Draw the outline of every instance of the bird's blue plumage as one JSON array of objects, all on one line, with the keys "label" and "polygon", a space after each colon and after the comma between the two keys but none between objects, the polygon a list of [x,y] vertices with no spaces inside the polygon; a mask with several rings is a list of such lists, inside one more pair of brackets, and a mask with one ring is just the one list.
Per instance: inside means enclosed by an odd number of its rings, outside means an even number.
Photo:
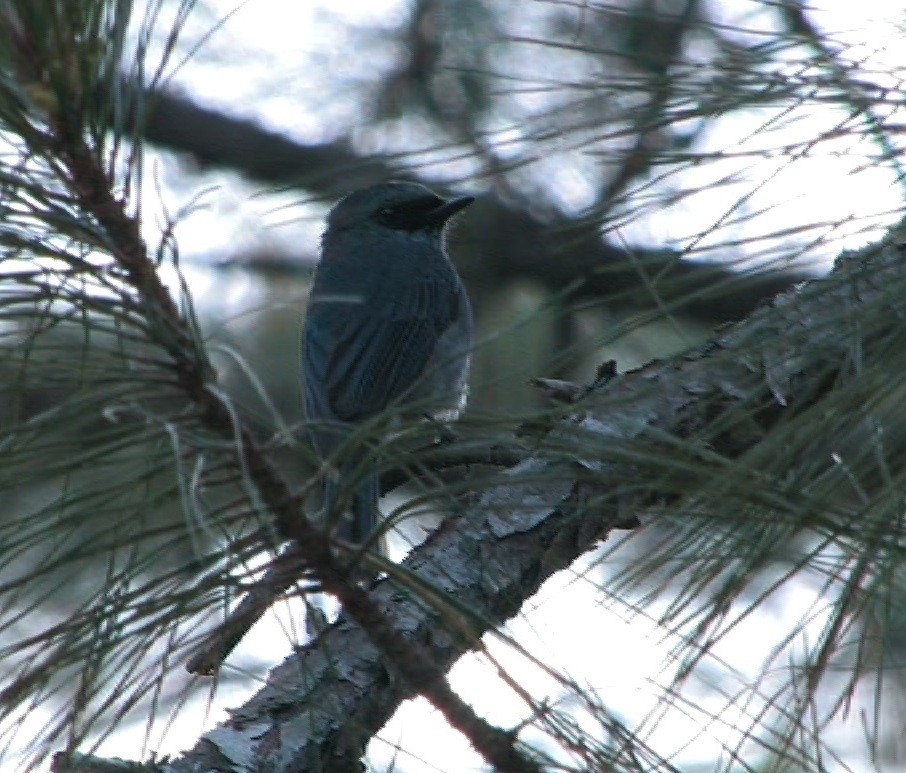
[{"label": "bird's blue plumage", "polygon": [[[328,511],[334,511],[344,483],[372,452],[361,447],[336,455],[359,424],[392,407],[412,404],[414,414],[454,417],[464,404],[472,337],[471,309],[461,281],[444,250],[441,231],[447,219],[472,199],[445,201],[422,186],[409,183],[386,183],[349,195],[331,211],[307,311],[303,348],[306,413],[318,453],[337,468],[337,476],[326,476],[324,502]],[[365,541],[377,522],[378,483],[376,473],[365,474],[352,499],[352,519],[340,520],[339,535],[356,543]]]}]

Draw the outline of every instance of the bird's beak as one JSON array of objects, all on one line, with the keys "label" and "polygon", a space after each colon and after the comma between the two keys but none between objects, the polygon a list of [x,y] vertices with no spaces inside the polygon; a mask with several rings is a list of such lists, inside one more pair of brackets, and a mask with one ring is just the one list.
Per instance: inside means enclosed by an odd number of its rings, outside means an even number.
[{"label": "bird's beak", "polygon": [[475,198],[472,196],[463,196],[446,201],[427,214],[427,220],[430,225],[441,226],[451,217],[474,202]]}]

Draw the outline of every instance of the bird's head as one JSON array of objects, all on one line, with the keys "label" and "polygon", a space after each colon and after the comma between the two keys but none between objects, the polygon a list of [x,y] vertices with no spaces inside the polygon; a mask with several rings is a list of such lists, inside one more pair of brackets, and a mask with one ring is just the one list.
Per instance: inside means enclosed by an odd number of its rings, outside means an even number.
[{"label": "bird's head", "polygon": [[352,230],[384,229],[414,234],[423,233],[439,235],[449,219],[474,201],[474,197],[466,196],[449,199],[442,198],[423,185],[409,182],[384,182],[351,193],[338,202],[328,214],[326,235]]}]

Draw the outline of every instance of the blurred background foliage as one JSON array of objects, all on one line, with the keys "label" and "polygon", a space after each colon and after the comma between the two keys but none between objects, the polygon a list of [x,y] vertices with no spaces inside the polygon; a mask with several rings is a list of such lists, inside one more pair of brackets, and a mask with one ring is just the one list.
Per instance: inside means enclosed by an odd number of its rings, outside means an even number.
[{"label": "blurred background foliage", "polygon": [[[233,409],[256,430],[294,487],[306,485],[312,458],[301,437],[300,326],[323,216],[339,195],[379,179],[407,178],[480,197],[451,233],[450,245],[473,300],[479,327],[469,420],[497,432],[547,408],[531,378],[542,376],[589,382],[601,362],[613,357],[622,371],[696,347],[721,325],[744,318],[777,293],[825,272],[839,251],[875,241],[902,216],[900,149],[903,11],[870,2],[861,15],[789,1],[623,0],[593,3],[488,0],[289,4],[203,0],[11,1],[0,17],[0,325],[0,460],[3,466],[3,653],[13,722],[0,740],[16,750],[24,734],[53,745],[63,736],[97,738],[104,708],[119,719],[145,717],[148,684],[170,696],[192,685],[163,681],[165,655],[150,664],[143,644],[174,653],[191,638],[174,620],[206,620],[261,544],[222,552],[223,538],[267,524],[222,438],[210,437],[169,358],[169,335],[110,253],[109,235],[89,210],[68,163],[48,137],[59,112],[88,138],[141,230],[165,281],[197,328],[198,346]],[[759,572],[782,578],[827,557],[795,519],[733,568],[743,577],[727,579],[717,568],[696,576],[693,558],[727,543],[727,553],[756,539],[747,530],[767,509],[753,478],[730,514],[710,500],[692,526],[673,517],[589,559],[601,605],[674,620],[697,598],[711,623],[734,604],[767,607]],[[900,441],[887,410],[894,446],[845,470],[868,512],[879,487],[889,502],[879,533],[893,545],[888,561],[846,583],[841,566],[859,557],[859,544],[835,545],[832,576],[872,599],[862,622],[891,677],[884,685],[900,706],[904,617],[899,549]],[[700,769],[825,769],[825,725],[787,708],[745,721],[775,725],[771,742],[738,759],[732,743]],[[887,705],[865,721],[863,749],[846,748],[830,769],[870,757],[878,767],[903,765],[902,716]],[[820,469],[835,447],[826,412],[810,426],[826,443],[795,434],[764,447],[778,481],[796,451],[811,450]],[[899,404],[897,356],[858,387],[889,406]],[[706,678],[727,692],[762,683],[711,661]],[[82,678],[87,695],[63,702],[74,673],[90,673],[129,687],[112,700],[102,679]],[[867,405],[846,392],[834,414],[858,424]],[[23,711],[48,703],[54,713],[37,732]],[[690,555],[689,573],[663,571],[671,556]],[[249,669],[274,662],[282,650],[242,661]],[[98,654],[113,642],[127,642],[111,660]],[[653,602],[673,593],[678,601],[662,610]],[[230,670],[223,681],[248,677]]]}]

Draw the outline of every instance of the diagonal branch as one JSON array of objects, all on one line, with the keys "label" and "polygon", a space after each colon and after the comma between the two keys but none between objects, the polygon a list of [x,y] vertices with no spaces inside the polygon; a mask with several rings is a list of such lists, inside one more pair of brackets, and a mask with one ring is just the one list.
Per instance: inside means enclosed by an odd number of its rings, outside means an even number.
[{"label": "diagonal branch", "polygon": [[[906,247],[896,231],[883,243],[839,259],[831,276],[782,295],[693,354],[655,363],[602,384],[573,408],[571,416],[548,435],[547,446],[556,450],[561,439],[575,439],[576,427],[599,440],[602,447],[637,440],[710,438],[709,451],[736,459],[755,448],[765,434],[829,394],[841,369],[850,332],[866,336],[865,309],[882,307],[891,313],[877,316],[893,324],[906,313],[906,293],[902,292]],[[477,647],[481,635],[512,616],[547,578],[593,547],[614,524],[626,521],[627,512],[642,516],[679,495],[666,479],[663,490],[633,490],[639,462],[631,457],[569,461],[542,445],[537,454],[524,459],[455,520],[449,521],[406,560],[402,568],[447,601],[430,607],[393,582],[380,583],[370,599],[395,630],[407,632],[407,639],[422,642],[438,669],[448,669],[461,655]],[[182,757],[160,768],[169,772],[218,768],[241,763],[264,767],[280,758],[302,769],[340,769],[385,722],[412,690],[388,674],[381,655],[358,625],[344,615],[316,641],[273,670],[265,687]],[[715,417],[737,407],[760,405],[760,411],[745,410],[745,416],[758,419],[750,427],[715,432]],[[452,627],[440,607],[469,611]]]}]

